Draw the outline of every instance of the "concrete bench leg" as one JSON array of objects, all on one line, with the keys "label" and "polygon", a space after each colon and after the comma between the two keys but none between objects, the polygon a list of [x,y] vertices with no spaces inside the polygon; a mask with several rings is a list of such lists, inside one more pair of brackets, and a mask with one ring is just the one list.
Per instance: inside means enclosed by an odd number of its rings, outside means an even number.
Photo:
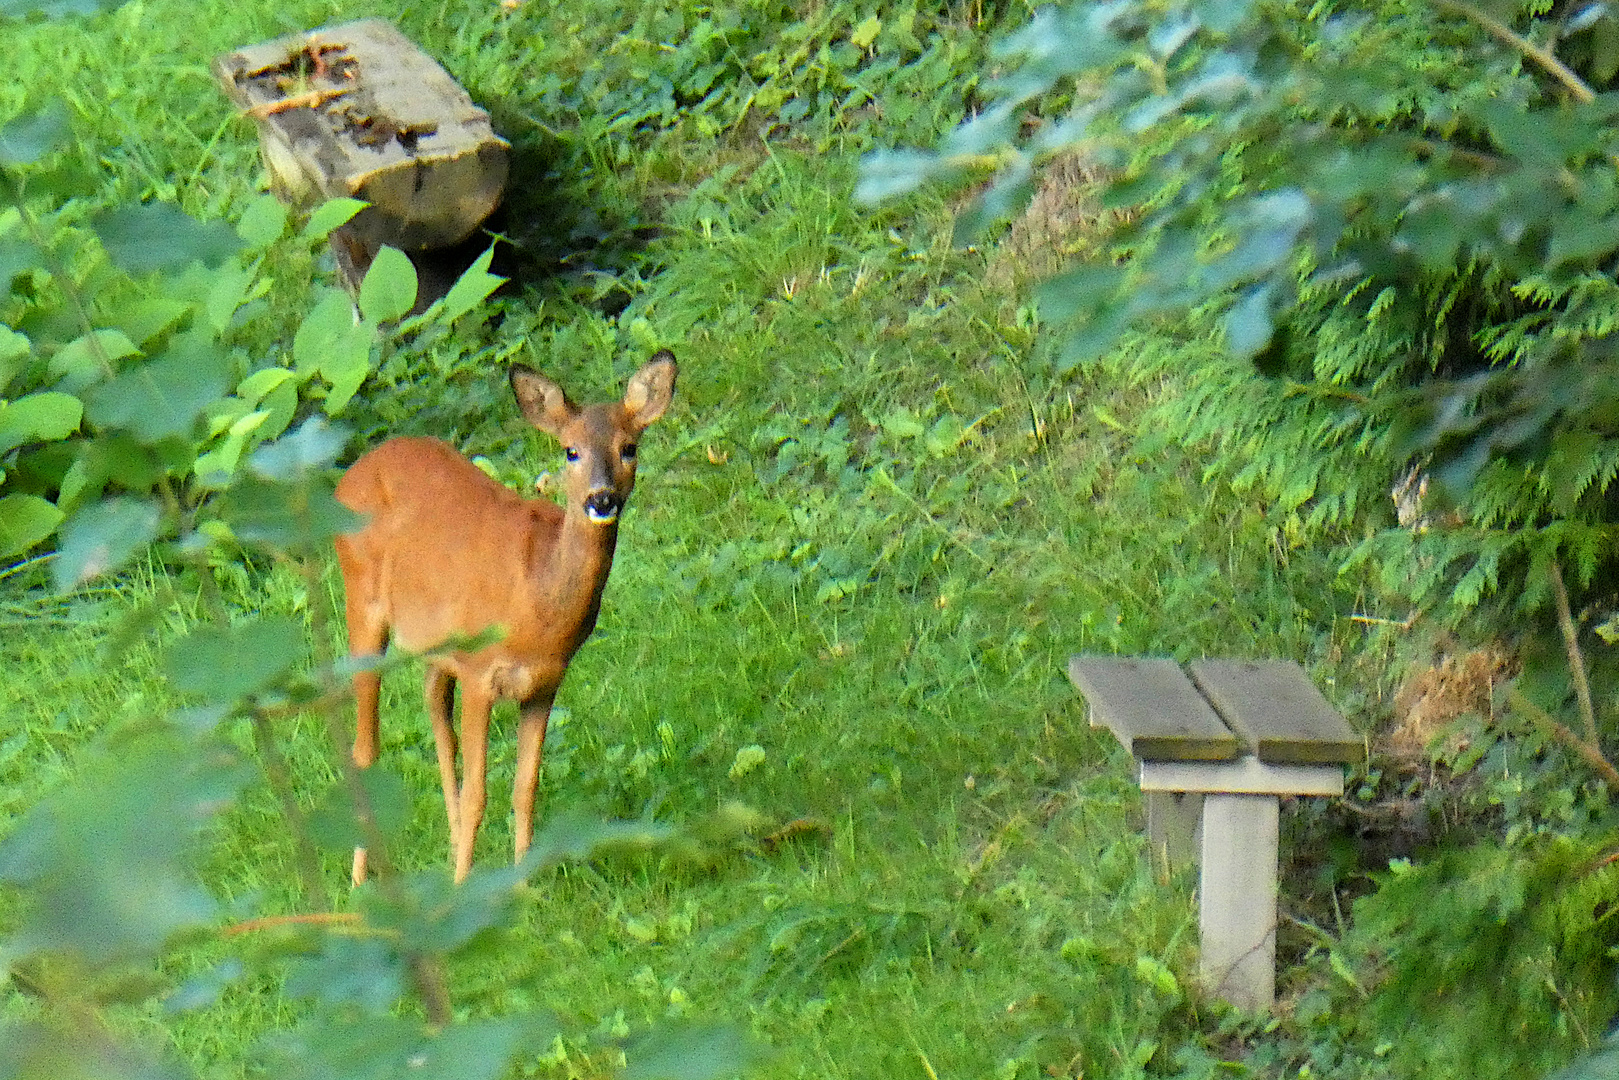
[{"label": "concrete bench leg", "polygon": [[1206,794],[1203,809],[1200,891],[1201,975],[1205,990],[1242,1008],[1263,1009],[1274,1004],[1279,826],[1279,799],[1274,795]]},{"label": "concrete bench leg", "polygon": [[1203,810],[1204,795],[1200,792],[1149,791],[1145,793],[1147,832],[1155,863],[1163,862],[1163,871],[1171,872],[1187,866],[1197,865],[1200,845],[1199,829]]}]

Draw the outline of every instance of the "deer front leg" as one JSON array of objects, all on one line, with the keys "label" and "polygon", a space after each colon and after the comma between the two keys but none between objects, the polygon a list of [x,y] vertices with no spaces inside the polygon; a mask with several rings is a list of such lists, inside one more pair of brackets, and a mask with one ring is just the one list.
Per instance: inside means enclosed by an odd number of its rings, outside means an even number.
[{"label": "deer front leg", "polygon": [[471,870],[475,840],[486,807],[486,777],[489,723],[493,697],[486,688],[464,682],[462,686],[461,727],[461,745],[462,767],[457,829],[454,841],[454,878],[458,884],[466,879]]},{"label": "deer front leg", "polygon": [[515,861],[521,863],[531,844],[533,829],[533,811],[548,720],[554,698],[554,690],[541,692],[521,705],[517,745],[517,757],[513,796],[515,847]]}]

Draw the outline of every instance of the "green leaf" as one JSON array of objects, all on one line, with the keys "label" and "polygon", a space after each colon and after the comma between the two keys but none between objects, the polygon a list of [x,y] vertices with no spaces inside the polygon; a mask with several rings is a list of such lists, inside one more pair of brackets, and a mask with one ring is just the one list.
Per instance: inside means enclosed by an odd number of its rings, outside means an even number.
[{"label": "green leaf", "polygon": [[418,290],[418,281],[415,268],[406,254],[396,248],[385,246],[380,249],[363,279],[359,292],[359,308],[366,319],[377,324],[396,321],[408,314],[415,303]]},{"label": "green leaf", "polygon": [[424,1042],[411,1060],[411,1076],[427,1080],[496,1080],[508,1072],[519,1053],[544,1047],[554,1039],[557,1032],[554,1024],[526,1016],[465,1021],[454,1025]]},{"label": "green leaf", "polygon": [[0,323],[0,366],[11,365],[31,354],[31,344],[27,336]]},{"label": "green leaf", "polygon": [[559,1032],[554,1022],[544,1017],[522,1016],[458,1022],[437,1034],[424,1034],[419,1023],[383,1013],[355,1016],[352,1012],[324,1008],[291,1029],[266,1037],[264,1045],[272,1064],[271,1073],[282,1080],[499,1080],[520,1057],[534,1054],[552,1044]]},{"label": "green leaf", "polygon": [[626,1067],[621,1075],[626,1080],[722,1080],[742,1074],[760,1052],[743,1031],[731,1025],[668,1026],[647,1034],[625,1048]]},{"label": "green leaf", "polygon": [[346,293],[336,289],[328,289],[300,324],[293,341],[293,356],[299,375],[306,376],[320,372],[333,350],[340,347],[344,338],[356,324],[352,302]]},{"label": "green leaf", "polygon": [[249,440],[271,415],[268,409],[245,413],[230,424],[226,437],[212,449],[197,456],[191,468],[200,482],[211,488],[221,488],[227,485],[235,474],[241,456]]},{"label": "green leaf", "polygon": [[283,433],[290,424],[295,415],[299,401],[298,391],[299,383],[295,380],[289,380],[281,383],[263,397],[259,403],[258,408],[269,411],[270,415],[262,425],[261,434],[266,439],[274,438]]},{"label": "green leaf", "polygon": [[51,358],[48,368],[50,375],[59,378],[67,378],[76,382],[86,382],[101,374],[111,374],[111,370],[104,370],[103,357],[109,365],[130,356],[139,355],[139,351],[127,335],[116,329],[96,330],[93,335],[82,335],[61,348]]},{"label": "green leaf", "polygon": [[125,333],[130,341],[143,348],[160,334],[174,326],[193,309],[191,304],[171,296],[161,295],[142,299],[119,309],[115,327]]},{"label": "green leaf", "polygon": [[145,549],[158,536],[162,518],[159,507],[151,501],[121,495],[87,506],[75,513],[63,528],[57,557],[51,568],[54,587],[60,592],[65,592],[94,577],[116,569]]},{"label": "green leaf", "polygon": [[1207,28],[1217,33],[1230,34],[1249,18],[1253,0],[1193,0],[1192,9]]},{"label": "green leaf", "polygon": [[62,440],[78,429],[84,409],[79,399],[69,394],[48,391],[26,395],[10,403],[0,402],[0,455],[28,442]]},{"label": "green leaf", "polygon": [[305,654],[304,633],[301,623],[285,617],[265,617],[225,626],[213,624],[200,626],[169,647],[163,664],[173,686],[179,692],[198,695],[212,700],[233,701],[269,688],[298,664]]},{"label": "green leaf", "polygon": [[321,474],[333,464],[352,435],[352,431],[341,425],[329,425],[322,417],[311,417],[302,424],[297,432],[260,447],[254,454],[250,463],[255,474],[267,480],[292,482]]},{"label": "green leaf", "polygon": [[[358,820],[358,809],[346,784],[340,781],[332,785],[310,813],[308,823],[313,840],[329,849],[341,852],[365,845],[366,833]],[[399,835],[408,823],[412,804],[410,792],[401,777],[381,766],[374,766],[360,772],[368,805],[378,830],[386,839]]]},{"label": "green leaf", "polygon": [[255,404],[271,391],[275,389],[283,383],[297,377],[292,370],[278,366],[265,368],[251,374],[237,386],[236,395],[251,404]]},{"label": "green leaf", "polygon": [[346,223],[370,204],[361,200],[344,197],[339,197],[327,201],[313,211],[308,222],[299,235],[299,239],[310,244],[325,240],[331,231]]},{"label": "green leaf", "polygon": [[153,443],[175,435],[191,435],[197,419],[208,406],[227,392],[232,374],[230,361],[212,339],[189,335],[175,342],[163,356],[137,367],[89,390],[84,397],[89,420],[98,427],[126,430],[143,442]]},{"label": "green leaf", "polygon": [[222,334],[228,329],[237,310],[256,292],[262,292],[268,285],[268,281],[256,280],[261,260],[255,260],[246,266],[238,265],[224,266],[215,271],[204,305],[204,309],[208,323],[217,334]]},{"label": "green leaf", "polygon": [[245,975],[246,970],[241,960],[235,957],[229,957],[207,967],[177,988],[163,999],[164,1011],[171,1015],[209,1007],[217,1003],[227,988]]},{"label": "green leaf", "polygon": [[858,203],[869,206],[906,194],[940,175],[953,171],[940,155],[928,152],[879,150],[866,155],[861,161],[855,198]]},{"label": "green leaf", "polygon": [[364,524],[364,519],[337,501],[325,478],[312,478],[296,484],[285,484],[249,475],[241,478],[224,493],[218,505],[219,515],[242,542],[263,545],[276,550],[311,552],[325,548],[336,535],[357,530]]},{"label": "green leaf", "polygon": [[[215,918],[216,906],[194,873],[204,827],[231,799],[250,773],[216,751],[204,767],[201,756],[167,730],[147,730],[110,739],[77,760],[74,780],[31,809],[0,847],[0,879],[26,886],[27,911],[7,945],[11,957],[48,951],[94,965],[152,956],[175,932],[207,924]],[[119,1070],[78,1075],[134,1075]]]},{"label": "green leaf", "polygon": [[668,826],[651,822],[604,820],[576,814],[559,813],[550,817],[536,833],[521,868],[526,878],[542,868],[570,861],[589,859],[613,850],[646,850],[668,839],[673,834]]},{"label": "green leaf", "polygon": [[91,222],[114,264],[133,276],[155,271],[182,269],[195,260],[215,267],[236,253],[242,245],[234,230],[224,221],[199,222],[175,205],[168,203],[146,203],[121,206],[97,215]]},{"label": "green leaf", "polygon": [[289,964],[283,990],[290,997],[314,1000],[329,1006],[353,1006],[370,1013],[385,1013],[403,994],[407,984],[404,959],[397,948],[384,941],[329,934],[322,942],[320,951],[312,956],[300,956]]},{"label": "green leaf", "polygon": [[[0,127],[0,165],[13,168],[34,164],[64,148],[71,134],[65,106],[59,100],[32,115],[16,117]],[[33,10],[44,10],[53,5],[47,3],[31,4],[24,0],[0,0],[0,16],[19,17]]]},{"label": "green leaf", "polygon": [[377,325],[369,320],[355,322],[352,304],[346,294],[338,290],[330,290],[304,320],[294,337],[293,353],[299,375],[307,376],[317,371],[333,385],[324,407],[329,415],[336,415],[345,406],[370,372],[372,347],[377,335]]},{"label": "green leaf", "polygon": [[0,558],[9,558],[25,551],[47,538],[57,527],[63,517],[62,511],[48,500],[29,494],[13,494],[0,497]]},{"label": "green leaf", "polygon": [[1546,258],[1547,265],[1554,268],[1568,262],[1582,261],[1607,255],[1619,246],[1619,217],[1597,217],[1577,209],[1559,217],[1555,224]]},{"label": "green leaf", "polygon": [[237,235],[250,249],[260,249],[268,246],[280,238],[285,231],[289,215],[286,206],[272,194],[261,194],[248,205],[236,227]]},{"label": "green leaf", "polygon": [[1040,289],[1038,295],[1044,314],[1053,319],[1064,319],[1102,309],[1123,286],[1126,272],[1123,267],[1099,264],[1081,266],[1047,282]]},{"label": "green leaf", "polygon": [[953,229],[952,242],[959,246],[966,246],[978,241],[990,226],[1014,216],[1025,208],[1033,193],[1031,164],[1026,157],[1020,156],[1017,160],[1002,170],[992,184],[958,216]]},{"label": "green leaf", "polygon": [[288,1029],[276,1030],[263,1037],[261,1048],[268,1065],[265,1072],[282,1080],[395,1080],[409,1075],[409,1065],[424,1036],[419,1022],[383,1012],[355,1017],[351,1011],[320,1009]]},{"label": "green leaf", "polygon": [[523,868],[509,865],[497,868],[477,870],[459,886],[440,870],[416,873],[405,880],[406,889],[392,896],[374,894],[364,898],[366,922],[426,952],[450,953],[460,949],[488,931],[509,921],[517,901],[516,890],[524,878]]},{"label": "green leaf", "polygon": [[1267,284],[1246,291],[1227,314],[1225,324],[1228,350],[1239,359],[1251,359],[1269,344],[1275,330],[1271,314],[1271,289]]},{"label": "green leaf", "polygon": [[39,248],[31,242],[9,237],[0,237],[0,299],[11,292],[15,279],[20,275],[42,265],[42,254]]},{"label": "green leaf", "polygon": [[346,297],[339,293],[341,308],[330,296],[318,306],[295,336],[294,353],[301,375],[316,370],[333,385],[324,408],[333,416],[340,411],[370,372],[373,346],[377,336],[377,324],[368,320],[356,323]]},{"label": "green leaf", "polygon": [[455,282],[441,302],[442,306],[438,316],[441,322],[447,325],[474,309],[505,282],[506,278],[488,272],[494,253],[494,246],[492,243]]},{"label": "green leaf", "polygon": [[324,406],[326,413],[332,416],[338,415],[362,385],[369,372],[369,363],[356,363],[348,368],[331,372],[328,376],[330,387]]}]

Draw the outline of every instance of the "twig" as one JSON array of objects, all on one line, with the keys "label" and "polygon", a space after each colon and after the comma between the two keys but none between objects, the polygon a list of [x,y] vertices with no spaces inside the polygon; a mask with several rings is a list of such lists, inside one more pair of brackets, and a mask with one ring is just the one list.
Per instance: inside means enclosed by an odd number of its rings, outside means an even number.
[{"label": "twig", "polygon": [[290,828],[294,845],[294,866],[302,888],[311,903],[324,905],[329,899],[323,886],[318,853],[311,839],[305,817],[295,795],[290,771],[277,743],[269,716],[255,709],[251,715],[251,726],[254,739],[266,777]]},{"label": "twig", "polygon": [[1514,707],[1524,712],[1535,723],[1579,754],[1614,790],[1619,791],[1619,769],[1606,759],[1597,747],[1588,743],[1527,698],[1521,691],[1514,687],[1509,691],[1509,698]]},{"label": "twig", "polygon": [[1586,742],[1594,747],[1599,745],[1593,702],[1582,653],[1577,642],[1577,630],[1572,617],[1569,600],[1560,566],[1554,561],[1549,569],[1559,623],[1568,655],[1570,670],[1586,731]]},{"label": "twig", "polygon": [[1596,94],[1579,76],[1565,65],[1548,49],[1530,42],[1495,17],[1461,0],[1435,0],[1436,6],[1453,11],[1475,22],[1496,37],[1536,63],[1557,80],[1582,104],[1594,101]]},{"label": "twig", "polygon": [[1383,625],[1396,627],[1403,631],[1411,630],[1420,613],[1414,612],[1404,620],[1397,620],[1360,614],[1352,614],[1346,617],[1348,621],[1369,625]]},{"label": "twig", "polygon": [[230,936],[293,925],[352,925],[360,923],[360,917],[357,913],[319,912],[260,917],[237,923],[225,928],[223,932],[226,936]]},{"label": "twig", "polygon": [[113,363],[101,341],[79,289],[68,276],[58,259],[49,250],[50,240],[36,216],[32,213],[23,197],[23,180],[17,177],[9,183],[13,204],[38,253],[38,257],[67,299],[84,331],[86,346],[92,357],[101,365],[104,375],[110,378],[115,372]]}]

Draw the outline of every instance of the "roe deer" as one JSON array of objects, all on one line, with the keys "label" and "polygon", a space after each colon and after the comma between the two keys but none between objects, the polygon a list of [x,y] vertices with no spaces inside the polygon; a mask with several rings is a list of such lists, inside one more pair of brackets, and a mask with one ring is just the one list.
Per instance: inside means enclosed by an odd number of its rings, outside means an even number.
[{"label": "roe deer", "polygon": [[[519,364],[510,369],[511,386],[525,419],[563,444],[566,459],[561,482],[566,509],[545,498],[527,500],[491,479],[444,441],[396,437],[360,458],[336,485],[337,499],[369,520],[360,530],[337,538],[336,548],[345,585],[350,654],[380,655],[390,640],[413,652],[429,651],[454,637],[499,628],[503,638],[474,652],[454,652],[430,659],[425,680],[426,708],[433,726],[457,883],[468,875],[486,800],[487,741],[491,706],[498,699],[516,699],[520,708],[513,802],[517,859],[527,851],[544,737],[552,702],[572,657],[594,628],[616,545],[618,519],[634,484],[638,435],[667,410],[678,371],[673,354],[661,350],[629,380],[623,401],[578,407],[553,380]],[[358,720],[352,760],[362,769],[373,765],[378,753],[380,673],[364,671],[354,676]],[[451,715],[457,682],[461,690],[461,778],[455,773],[458,739]],[[357,886],[367,877],[366,850],[355,850],[352,877]]]}]

